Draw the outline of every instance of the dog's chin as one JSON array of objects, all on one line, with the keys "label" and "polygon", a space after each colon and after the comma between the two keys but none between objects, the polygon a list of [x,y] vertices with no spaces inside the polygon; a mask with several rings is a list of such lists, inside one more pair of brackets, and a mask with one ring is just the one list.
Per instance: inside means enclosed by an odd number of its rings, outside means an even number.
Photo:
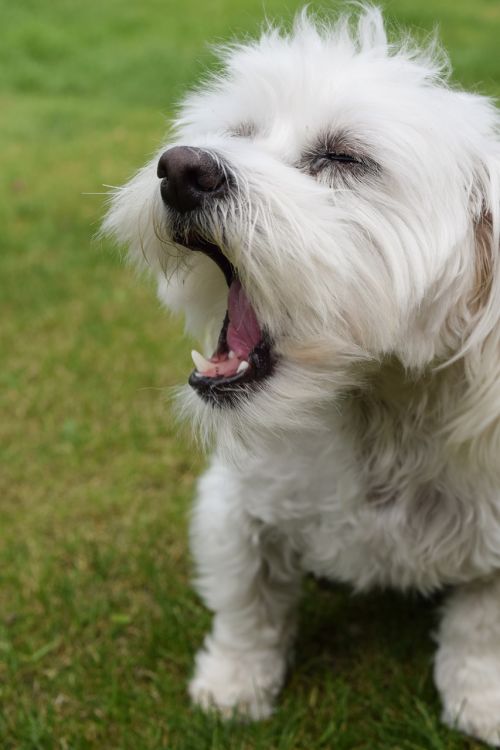
[{"label": "dog's chin", "polygon": [[240,281],[238,271],[230,262],[218,246],[192,233],[186,239],[174,238],[175,242],[193,251],[202,252],[213,260],[223,273],[228,286],[227,310],[221,329],[215,351],[208,359],[196,351],[192,352],[195,368],[189,377],[188,383],[202,399],[211,405],[219,407],[232,407],[249,397],[256,388],[262,387],[263,381],[272,376],[276,360],[273,342],[268,332],[259,322],[254,309]]}]

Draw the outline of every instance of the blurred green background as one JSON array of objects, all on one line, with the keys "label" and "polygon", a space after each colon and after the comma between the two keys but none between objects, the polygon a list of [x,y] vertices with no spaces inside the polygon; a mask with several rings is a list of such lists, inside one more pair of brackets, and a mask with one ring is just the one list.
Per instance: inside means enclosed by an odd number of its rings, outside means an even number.
[{"label": "blurred green background", "polygon": [[[180,434],[168,407],[168,386],[184,381],[190,368],[187,342],[181,340],[181,327],[161,313],[152,287],[123,265],[118,252],[93,239],[104,210],[103,185],[119,185],[156,149],[175,101],[213,60],[206,43],[257,32],[263,17],[290,19],[301,3],[291,0],[132,0],[50,0],[0,0],[0,243],[0,459],[0,749],[129,750],[321,750],[452,750],[479,746],[439,726],[439,704],[431,681],[432,628],[435,624],[434,604],[387,594],[353,598],[347,590],[306,585],[295,665],[274,718],[258,726],[225,725],[189,707],[185,688],[194,653],[210,618],[189,587],[190,564],[186,544],[186,526],[194,480],[204,462],[194,446]],[[385,5],[390,21],[413,26],[422,37],[438,23],[454,64],[456,80],[486,94],[500,93],[500,3],[496,0],[396,0]]]}]

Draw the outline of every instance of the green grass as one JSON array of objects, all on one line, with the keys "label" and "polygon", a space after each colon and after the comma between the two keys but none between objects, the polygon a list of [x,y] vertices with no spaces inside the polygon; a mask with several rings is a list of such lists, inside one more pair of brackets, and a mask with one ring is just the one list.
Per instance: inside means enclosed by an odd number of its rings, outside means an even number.
[{"label": "green grass", "polygon": [[[188,343],[181,340],[181,327],[161,313],[152,288],[122,265],[119,255],[92,239],[103,211],[102,184],[119,184],[157,147],[175,99],[212,59],[205,43],[256,30],[261,16],[290,16],[298,0],[182,0],[85,0],[53,0],[43,4],[34,0],[0,0],[0,136],[2,145],[0,193],[0,410],[0,750],[258,750],[456,750],[479,746],[439,726],[439,703],[430,677],[435,604],[385,595],[354,598],[344,588],[320,589],[310,582],[305,591],[295,666],[274,717],[261,725],[225,725],[189,707],[185,687],[194,655],[210,618],[190,588],[186,528],[193,483],[204,461],[174,424],[167,400],[168,387],[185,379],[189,366]],[[439,21],[460,81],[487,93],[499,93],[498,47],[500,12],[497,0],[395,0],[387,5],[391,17],[427,32]]]}]

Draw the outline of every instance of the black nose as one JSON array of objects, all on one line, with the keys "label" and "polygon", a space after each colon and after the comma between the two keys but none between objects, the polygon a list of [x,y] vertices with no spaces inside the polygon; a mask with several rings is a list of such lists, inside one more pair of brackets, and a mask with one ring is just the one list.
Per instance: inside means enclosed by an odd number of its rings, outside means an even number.
[{"label": "black nose", "polygon": [[159,159],[157,170],[157,175],[162,180],[160,188],[162,199],[169,206],[182,213],[196,209],[208,198],[223,196],[227,188],[227,182],[223,167],[210,153],[202,149],[191,147],[177,146],[165,151]]}]

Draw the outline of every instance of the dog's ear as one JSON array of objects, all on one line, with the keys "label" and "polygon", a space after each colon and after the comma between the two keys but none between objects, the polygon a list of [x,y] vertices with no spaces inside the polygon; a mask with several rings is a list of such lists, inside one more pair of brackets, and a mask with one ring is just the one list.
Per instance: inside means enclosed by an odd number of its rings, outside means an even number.
[{"label": "dog's ear", "polygon": [[473,268],[473,284],[467,300],[467,330],[465,339],[459,355],[453,358],[454,364],[463,367],[462,382],[463,396],[446,428],[452,444],[473,452],[478,465],[498,466],[500,472],[500,352],[500,159],[496,159],[484,167],[474,186],[472,197],[472,210],[474,229]]},{"label": "dog's ear", "polygon": [[474,223],[475,250],[474,269],[474,284],[469,303],[470,309],[473,315],[482,313],[488,306],[488,302],[492,291],[493,279],[493,273],[498,249],[494,247],[493,220],[491,211],[484,209]]},{"label": "dog's ear", "polygon": [[484,164],[476,179],[472,195],[474,232],[473,255],[474,281],[468,303],[470,318],[469,330],[464,346],[464,354],[475,351],[477,357],[481,357],[483,350],[500,336],[500,327],[500,156]]}]

